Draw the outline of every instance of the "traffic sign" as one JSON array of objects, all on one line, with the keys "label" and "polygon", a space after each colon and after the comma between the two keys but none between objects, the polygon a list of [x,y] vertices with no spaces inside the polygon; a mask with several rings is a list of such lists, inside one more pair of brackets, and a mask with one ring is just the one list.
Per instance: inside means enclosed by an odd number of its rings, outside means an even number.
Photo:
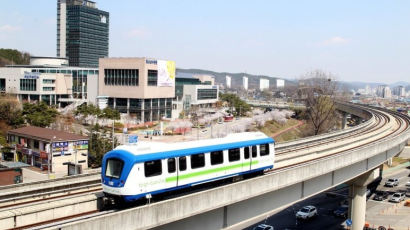
[{"label": "traffic sign", "polygon": [[352,226],[352,220],[351,219],[347,219],[346,221],[346,225],[349,227]]}]

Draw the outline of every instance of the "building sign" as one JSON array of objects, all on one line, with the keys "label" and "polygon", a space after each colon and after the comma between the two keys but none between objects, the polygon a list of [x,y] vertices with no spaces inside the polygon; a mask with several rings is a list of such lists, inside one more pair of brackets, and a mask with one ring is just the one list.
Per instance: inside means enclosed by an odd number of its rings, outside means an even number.
[{"label": "building sign", "polygon": [[150,64],[157,65],[157,60],[150,59],[146,59],[146,64]]},{"label": "building sign", "polygon": [[138,142],[138,136],[136,135],[129,135],[128,140],[129,144],[134,144]]},{"label": "building sign", "polygon": [[159,60],[157,61],[158,71],[158,81],[157,85],[161,87],[174,87],[175,85],[175,70],[176,72],[175,62],[173,61],[169,61]]},{"label": "building sign", "polygon": [[28,72],[24,72],[24,79],[39,79],[39,77],[40,73]]},{"label": "building sign", "polygon": [[74,147],[75,149],[80,150],[87,150],[88,148],[88,141],[77,141],[75,146]]},{"label": "building sign", "polygon": [[68,142],[54,142],[53,145],[53,152],[69,151],[68,150]]}]

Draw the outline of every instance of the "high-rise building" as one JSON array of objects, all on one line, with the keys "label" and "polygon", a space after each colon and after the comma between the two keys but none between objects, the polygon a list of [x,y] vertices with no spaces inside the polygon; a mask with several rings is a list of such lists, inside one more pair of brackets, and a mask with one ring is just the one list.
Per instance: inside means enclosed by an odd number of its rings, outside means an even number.
[{"label": "high-rise building", "polygon": [[244,76],[243,77],[243,88],[246,90],[248,90],[248,77]]},{"label": "high-rise building", "polygon": [[57,0],[57,57],[67,57],[69,61],[69,66],[90,67],[98,67],[99,58],[108,57],[109,33],[109,14],[108,12],[97,9],[95,2],[87,0]]}]

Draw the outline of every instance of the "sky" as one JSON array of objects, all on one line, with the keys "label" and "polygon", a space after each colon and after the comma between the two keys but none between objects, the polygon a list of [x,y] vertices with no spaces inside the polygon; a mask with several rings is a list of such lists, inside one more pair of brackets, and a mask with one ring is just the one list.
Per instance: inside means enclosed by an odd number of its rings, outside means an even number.
[{"label": "sky", "polygon": [[[297,1],[281,0],[246,0],[199,0],[195,1],[181,0],[172,1],[164,0],[151,1],[129,0],[96,0],[98,8],[110,12],[109,57],[147,57],[176,61],[177,68],[196,68],[224,72],[239,72],[291,79],[298,78],[308,72],[318,69],[331,73],[339,80],[390,83],[410,80],[410,0],[385,1],[373,0],[354,1],[302,0]],[[56,0],[16,0],[12,1],[0,0],[0,48],[11,48],[28,52],[35,56],[56,56],[56,21],[57,13]]]}]

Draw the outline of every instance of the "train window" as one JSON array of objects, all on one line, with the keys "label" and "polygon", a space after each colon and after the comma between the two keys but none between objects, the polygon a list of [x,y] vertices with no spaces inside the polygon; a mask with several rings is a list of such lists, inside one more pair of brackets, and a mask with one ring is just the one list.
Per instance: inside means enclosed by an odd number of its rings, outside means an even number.
[{"label": "train window", "polygon": [[211,165],[222,164],[223,162],[223,151],[215,151],[210,153],[211,159]]},{"label": "train window", "polygon": [[161,175],[162,171],[162,164],[161,160],[153,160],[155,161],[150,161],[144,162],[145,173],[145,177],[150,177],[154,176]]},{"label": "train window", "polygon": [[240,149],[238,148],[234,148],[236,149],[229,149],[228,152],[228,157],[230,162],[235,161],[241,160],[240,159]]},{"label": "train window", "polygon": [[116,178],[120,178],[121,173],[123,166],[124,162],[118,159],[108,159],[107,162],[105,173],[106,176],[109,177]]},{"label": "train window", "polygon": [[176,171],[176,165],[175,158],[169,158],[167,162],[168,162],[168,173],[172,173]]},{"label": "train window", "polygon": [[257,147],[256,146],[252,146],[252,158],[258,157],[257,156]]},{"label": "train window", "polygon": [[260,156],[270,155],[269,154],[269,144],[264,144],[260,145]]},{"label": "train window", "polygon": [[249,147],[244,147],[244,157],[245,159],[249,159],[250,154],[249,153]]},{"label": "train window", "polygon": [[179,160],[179,170],[181,171],[185,171],[187,167],[186,162],[186,157],[184,156],[185,157],[180,157]]},{"label": "train window", "polygon": [[206,166],[205,165],[205,158],[203,153],[199,154],[197,154],[191,155],[191,168],[194,169],[202,167]]}]

